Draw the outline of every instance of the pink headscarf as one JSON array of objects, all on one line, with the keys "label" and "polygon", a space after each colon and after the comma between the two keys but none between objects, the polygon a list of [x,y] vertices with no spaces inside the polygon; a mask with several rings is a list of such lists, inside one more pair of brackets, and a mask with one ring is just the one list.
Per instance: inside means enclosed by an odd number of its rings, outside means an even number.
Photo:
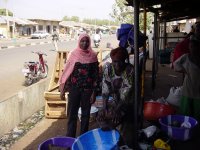
[{"label": "pink headscarf", "polygon": [[[69,57],[67,60],[65,67],[61,76],[59,80],[60,87],[59,85],[60,92],[63,92],[65,83],[73,71],[74,67],[76,62],[80,62],[82,64],[93,63],[98,61],[97,56],[97,54],[92,50],[91,45],[91,40],[88,34],[81,34],[79,37],[78,44],[77,48],[70,52]],[[89,39],[89,46],[87,50],[82,50],[79,45],[82,38],[85,38],[83,37],[88,37]]]}]

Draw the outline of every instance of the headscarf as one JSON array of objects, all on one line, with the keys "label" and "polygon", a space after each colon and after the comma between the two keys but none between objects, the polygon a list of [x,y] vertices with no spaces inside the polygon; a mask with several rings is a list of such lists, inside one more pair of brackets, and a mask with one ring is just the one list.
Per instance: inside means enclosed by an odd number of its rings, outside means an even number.
[{"label": "headscarf", "polygon": [[[91,45],[91,40],[88,34],[81,34],[79,37],[78,44],[77,48],[70,52],[69,57],[67,60],[67,61],[62,74],[59,80],[60,88],[59,86],[60,92],[63,92],[65,83],[68,79],[73,71],[74,67],[76,62],[80,62],[81,64],[85,64],[97,62],[98,61],[97,56],[97,54],[92,50]],[[84,50],[80,48],[80,42],[84,37],[88,37],[89,41],[89,46],[87,50]]]},{"label": "headscarf", "polygon": [[117,47],[119,48],[112,49],[110,53],[110,56],[112,60],[116,60],[119,61],[117,60],[125,61],[128,57],[128,53],[126,49],[122,47]]}]

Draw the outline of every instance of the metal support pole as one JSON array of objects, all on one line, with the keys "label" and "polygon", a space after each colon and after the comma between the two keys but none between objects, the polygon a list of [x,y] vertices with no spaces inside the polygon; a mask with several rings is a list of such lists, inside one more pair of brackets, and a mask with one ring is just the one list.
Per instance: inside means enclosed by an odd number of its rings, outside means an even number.
[{"label": "metal support pole", "polygon": [[[142,67],[142,73],[140,78],[141,82],[141,100],[139,104],[140,104],[139,110],[140,120],[141,121],[140,124],[139,128],[141,129],[143,126],[143,113],[144,97],[145,90],[144,87],[145,81],[145,77],[146,61],[146,43],[145,41],[143,48],[143,52]],[[144,14],[143,12],[144,18],[144,28],[143,32],[144,30],[144,34],[146,37],[146,20],[147,14],[145,5],[144,7],[143,5],[144,9]],[[141,63],[140,61],[139,63]]]},{"label": "metal support pole", "polygon": [[166,48],[167,44],[167,40],[166,35],[167,37],[166,30],[166,21],[164,21],[164,50]]},{"label": "metal support pole", "polygon": [[157,41],[156,43],[157,39],[157,15],[158,14],[154,13],[154,30],[153,45],[153,56],[152,71],[152,91],[154,92],[156,84],[155,82],[156,76],[156,67],[157,55],[156,50],[157,52],[156,47],[157,49],[157,43],[156,45]]},{"label": "metal support pole", "polygon": [[135,82],[134,88],[135,86],[134,97],[134,109],[133,107],[134,113],[134,130],[135,130],[133,134],[134,134],[133,149],[138,150],[139,146],[138,148],[138,102],[139,102],[141,97],[140,92],[140,88],[139,71],[139,46],[138,42],[139,32],[139,0],[133,0],[134,8],[134,58],[135,76]]}]

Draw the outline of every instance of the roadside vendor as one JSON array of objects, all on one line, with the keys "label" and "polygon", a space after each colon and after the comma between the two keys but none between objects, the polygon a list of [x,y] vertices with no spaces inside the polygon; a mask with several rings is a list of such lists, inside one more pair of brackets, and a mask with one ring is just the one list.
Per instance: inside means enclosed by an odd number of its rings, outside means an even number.
[{"label": "roadside vendor", "polygon": [[181,100],[180,108],[180,113],[184,115],[191,116],[200,121],[200,82],[199,78],[200,72],[200,37],[196,35],[192,35],[190,38],[189,50],[190,50],[189,54],[185,54],[183,55],[174,62],[174,67],[175,71],[181,72],[185,73],[185,76],[183,84],[183,94]]},{"label": "roadside vendor", "polygon": [[173,63],[180,57],[185,54],[189,53],[189,48],[190,36],[194,34],[198,37],[200,36],[200,23],[198,22],[197,22],[194,27],[195,28],[192,28],[190,33],[185,37],[183,41],[179,42],[176,46],[174,50]]},{"label": "roadside vendor", "polygon": [[[98,118],[99,121],[107,120],[111,121],[114,128],[117,126],[119,127],[120,133],[124,142],[124,144],[129,145],[127,146],[132,147],[133,139],[133,97],[134,89],[133,91],[134,84],[133,86],[134,80],[134,67],[130,63],[126,63],[127,56],[126,49],[121,47],[120,47],[113,49],[110,54],[112,62],[113,63],[108,63],[104,66],[103,71],[102,91],[103,103],[103,107],[102,111],[100,111]],[[112,103],[108,102],[109,96],[113,96],[113,101]]]}]

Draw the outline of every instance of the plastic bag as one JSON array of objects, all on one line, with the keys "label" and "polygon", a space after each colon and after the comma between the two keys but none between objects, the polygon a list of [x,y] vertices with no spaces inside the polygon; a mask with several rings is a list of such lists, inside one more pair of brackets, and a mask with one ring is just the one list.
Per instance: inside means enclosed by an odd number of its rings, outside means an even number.
[{"label": "plastic bag", "polygon": [[150,126],[144,129],[142,129],[148,139],[150,137],[156,132],[157,128],[157,127],[153,125],[151,126]]},{"label": "plastic bag", "polygon": [[162,98],[159,98],[155,101],[162,104],[168,104],[168,103],[164,97],[160,97]]},{"label": "plastic bag", "polygon": [[180,100],[182,96],[182,88],[184,87],[181,86],[179,87],[171,87],[170,90],[168,97],[166,99],[167,102],[172,105],[179,106],[180,106]]}]

